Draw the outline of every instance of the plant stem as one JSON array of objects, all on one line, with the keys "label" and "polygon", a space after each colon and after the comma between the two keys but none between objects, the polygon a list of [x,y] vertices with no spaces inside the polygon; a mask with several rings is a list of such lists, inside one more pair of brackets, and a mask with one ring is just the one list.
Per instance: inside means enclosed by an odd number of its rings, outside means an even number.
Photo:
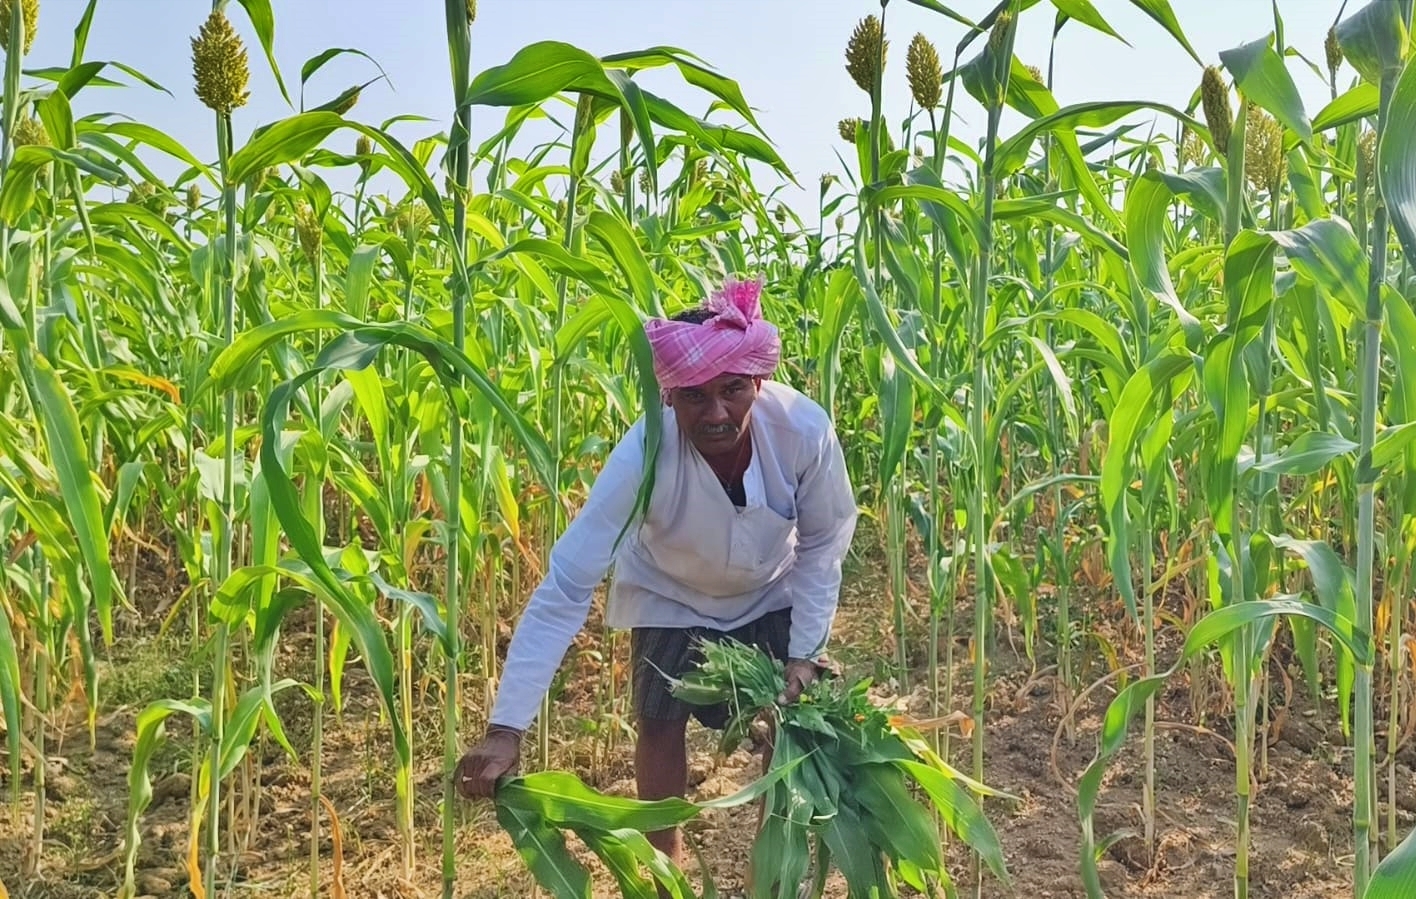
[{"label": "plant stem", "polygon": [[[220,756],[223,742],[229,641],[228,626],[224,623],[217,623],[214,643],[209,754],[210,782],[207,811],[207,865],[205,871],[205,888],[207,896],[214,896],[220,857]],[[236,314],[234,276],[236,257],[236,187],[228,176],[232,147],[231,122],[228,115],[217,114],[220,171],[222,176],[222,209],[224,217],[224,243],[220,276],[222,292],[222,346],[230,346],[234,338]],[[233,540],[236,395],[232,389],[223,396],[223,466],[222,497],[212,582],[216,590],[224,584],[231,571]]]},{"label": "plant stem", "polygon": [[[460,564],[462,530],[461,501],[464,441],[460,417],[454,414],[450,450],[447,566],[445,591],[448,641],[444,677],[444,771],[454,771],[459,750],[460,708],[459,666],[461,653],[461,606],[462,590]],[[470,79],[470,24],[465,1],[449,0],[445,6],[456,111],[454,116],[452,169],[456,193],[453,199],[453,251],[465,263],[467,256],[467,194],[470,190],[470,126],[471,106],[464,96]],[[450,772],[443,783],[442,820],[442,899],[453,899],[457,864],[455,839],[457,794]],[[452,293],[454,347],[461,353],[466,340],[466,302],[471,288],[464,278],[456,277]],[[411,304],[412,280],[411,267],[406,305]],[[415,250],[410,239],[410,252]]]},{"label": "plant stem", "polygon": [[[1373,582],[1375,559],[1375,491],[1377,472],[1371,468],[1371,453],[1375,438],[1381,356],[1382,290],[1386,277],[1388,229],[1388,210],[1380,189],[1373,190],[1373,201],[1368,292],[1363,327],[1360,418],[1357,480],[1357,514],[1356,627],[1364,633],[1373,634]],[[1374,752],[1374,718],[1371,670],[1359,664],[1354,678],[1354,894],[1361,899],[1371,875],[1375,825],[1373,780]],[[1388,67],[1382,72],[1376,128],[1378,143],[1384,130],[1399,71]]]}]

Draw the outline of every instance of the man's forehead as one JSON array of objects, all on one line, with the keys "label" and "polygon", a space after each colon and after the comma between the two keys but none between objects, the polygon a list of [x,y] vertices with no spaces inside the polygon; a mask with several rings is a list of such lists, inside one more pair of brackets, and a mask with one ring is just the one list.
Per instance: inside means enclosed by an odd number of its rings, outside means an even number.
[{"label": "man's forehead", "polygon": [[684,386],[683,390],[702,391],[720,389],[752,380],[750,376],[740,374],[725,373],[699,385]]}]

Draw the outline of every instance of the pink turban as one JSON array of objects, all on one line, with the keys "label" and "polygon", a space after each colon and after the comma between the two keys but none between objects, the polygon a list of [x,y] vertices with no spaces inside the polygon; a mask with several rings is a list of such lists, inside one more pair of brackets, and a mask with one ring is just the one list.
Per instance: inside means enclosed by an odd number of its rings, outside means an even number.
[{"label": "pink turban", "polygon": [[645,332],[653,353],[655,374],[663,391],[700,385],[724,373],[763,377],[771,375],[777,367],[780,353],[780,340],[776,327],[761,318],[759,296],[764,282],[759,278],[749,282],[729,276],[722,290],[713,293],[706,305],[716,315],[701,324],[652,319],[645,323]]}]

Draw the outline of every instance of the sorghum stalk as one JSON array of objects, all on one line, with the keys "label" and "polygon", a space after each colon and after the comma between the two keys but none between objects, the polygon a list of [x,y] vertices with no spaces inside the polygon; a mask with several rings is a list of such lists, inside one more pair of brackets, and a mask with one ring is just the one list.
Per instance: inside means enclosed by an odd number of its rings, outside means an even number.
[{"label": "sorghum stalk", "polygon": [[[1251,699],[1252,683],[1250,660],[1254,637],[1253,626],[1246,626],[1237,632],[1233,646],[1237,819],[1236,854],[1234,881],[1236,899],[1247,899],[1250,838],[1251,777],[1254,718]],[[1248,121],[1248,99],[1241,94],[1239,111],[1227,144],[1228,164],[1225,245],[1230,246],[1238,232],[1244,196],[1245,134]],[[1241,482],[1236,473],[1231,504],[1231,530],[1229,551],[1231,560],[1231,600],[1237,603],[1247,600],[1242,549],[1244,545],[1241,517]],[[1226,110],[1228,98],[1226,91],[1223,98]]]},{"label": "sorghum stalk", "polygon": [[[553,470],[559,473],[564,455],[564,366],[558,365],[554,367],[552,390],[552,436]],[[584,173],[574,161],[567,188],[565,216],[562,225],[563,247],[573,255],[577,254],[579,243],[579,230],[576,226],[576,214],[580,182]],[[593,97],[582,92],[578,100],[569,149],[571,161],[577,160],[581,142],[594,138]],[[555,539],[559,534],[562,508],[558,497],[553,496],[548,504],[549,512],[545,525],[547,530],[542,545],[542,565],[549,571],[549,554]],[[538,757],[541,768],[549,767],[550,704],[548,693],[542,697],[538,733]],[[565,323],[569,284],[565,275],[558,277],[558,295],[554,328],[558,331]]]},{"label": "sorghum stalk", "polygon": [[[222,187],[222,207],[224,222],[224,248],[219,275],[222,292],[222,346],[230,346],[234,338],[236,313],[234,275],[236,256],[236,185],[229,176],[233,148],[231,112],[247,102],[249,70],[242,41],[221,11],[221,0],[214,0],[212,12],[192,44],[195,91],[200,100],[216,114],[216,131]],[[207,812],[207,863],[204,880],[207,896],[215,896],[216,876],[220,855],[220,753],[224,730],[226,677],[229,635],[227,625],[218,622],[214,644],[209,759],[211,773]],[[234,390],[228,390],[223,397],[223,482],[217,545],[214,557],[212,582],[218,589],[231,574],[233,540],[236,396]]]},{"label": "sorghum stalk", "polygon": [[[1378,472],[1371,467],[1371,453],[1375,438],[1381,362],[1382,288],[1386,280],[1389,220],[1386,202],[1379,184],[1373,192],[1368,292],[1364,319],[1358,464],[1356,469],[1358,530],[1357,542],[1356,625],[1362,633],[1373,634],[1373,579],[1375,560],[1375,489]],[[1354,692],[1354,894],[1361,899],[1371,876],[1375,822],[1373,778],[1374,758],[1374,724],[1371,669],[1356,665]],[[1381,75],[1375,140],[1379,146],[1387,122],[1389,109],[1401,67],[1384,65]],[[1406,19],[1404,34],[1409,32],[1411,10],[1408,4],[1403,14]]]},{"label": "sorghum stalk", "polygon": [[[461,585],[460,558],[462,525],[460,495],[464,447],[460,418],[454,414],[450,446],[449,507],[447,512],[450,538],[447,550],[446,593],[447,628],[449,643],[444,675],[444,769],[448,774],[444,781],[442,819],[442,899],[452,899],[456,872],[455,821],[456,791],[451,775],[458,759],[460,718],[459,661],[461,653]],[[445,15],[456,110],[454,114],[452,176],[457,191],[453,199],[453,251],[465,263],[467,256],[467,193],[470,189],[470,128],[471,106],[464,97],[470,80],[470,27],[476,16],[476,0],[446,0]],[[453,337],[455,349],[463,351],[466,337],[466,305],[470,287],[463,276],[453,278]],[[412,280],[411,265],[405,315],[411,312]],[[458,264],[453,271],[463,270]]]},{"label": "sorghum stalk", "polygon": [[970,427],[974,450],[974,495],[970,518],[974,558],[975,602],[973,712],[973,775],[982,780],[984,756],[983,725],[986,667],[986,652],[991,604],[988,572],[986,511],[991,483],[988,461],[986,408],[987,386],[986,357],[983,349],[987,330],[988,285],[991,275],[991,255],[994,243],[993,222],[998,179],[995,168],[996,147],[1001,115],[1006,103],[1015,31],[1012,13],[1000,13],[988,39],[993,48],[998,72],[994,73],[994,94],[988,97],[986,138],[981,185],[983,205],[983,225],[971,294],[972,310],[970,341],[974,356],[970,402]]}]

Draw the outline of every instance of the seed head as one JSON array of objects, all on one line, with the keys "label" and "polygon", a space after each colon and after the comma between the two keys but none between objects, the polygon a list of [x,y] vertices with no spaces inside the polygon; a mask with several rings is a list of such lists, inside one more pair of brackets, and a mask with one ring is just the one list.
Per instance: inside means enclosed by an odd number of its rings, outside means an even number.
[{"label": "seed head", "polygon": [[295,208],[294,216],[296,233],[301,249],[307,260],[313,265],[319,258],[322,245],[323,228],[313,209],[308,203],[301,201]]},{"label": "seed head", "polygon": [[647,170],[641,171],[638,179],[638,183],[641,193],[648,195],[651,189],[650,179]]},{"label": "seed head", "polygon": [[12,143],[16,148],[24,146],[51,146],[47,131],[41,122],[34,118],[22,118],[17,121],[12,138]]},{"label": "seed head", "polygon": [[1002,53],[1006,47],[1008,31],[1012,24],[1013,16],[1011,12],[1005,11],[998,15],[988,37],[988,46],[995,54]]},{"label": "seed head", "polygon": [[1335,27],[1331,27],[1327,34],[1324,45],[1327,66],[1331,75],[1335,75],[1344,60],[1344,53],[1336,33]]},{"label": "seed head", "polygon": [[244,45],[239,35],[222,12],[214,10],[200,29],[199,37],[191,39],[196,94],[205,105],[222,115],[230,115],[234,109],[245,105],[248,99],[249,66]]},{"label": "seed head", "polygon": [[618,169],[612,170],[610,181],[611,190],[616,194],[623,195],[625,188],[625,184],[623,172]]},{"label": "seed head", "polygon": [[1039,67],[1034,65],[1028,65],[1024,68],[1037,83],[1045,85],[1044,75]]},{"label": "seed head", "polygon": [[145,207],[155,212],[164,212],[167,206],[165,192],[161,186],[151,181],[144,181],[134,185],[127,198],[128,203]]},{"label": "seed head", "polygon": [[1362,132],[1358,141],[1358,167],[1359,189],[1365,191],[1374,183],[1376,158],[1376,131],[1368,129]]},{"label": "seed head", "polygon": [[189,213],[195,213],[201,204],[202,196],[200,186],[196,183],[192,183],[188,188],[186,194],[186,206]]},{"label": "seed head", "polygon": [[1199,165],[1203,163],[1205,150],[1203,142],[1195,131],[1186,127],[1179,150],[1180,161],[1186,165]]},{"label": "seed head", "polygon": [[836,230],[839,232],[843,229],[845,221],[843,215],[838,214],[835,218],[834,222]]},{"label": "seed head", "polygon": [[932,109],[938,106],[942,97],[942,69],[936,49],[922,33],[917,33],[908,47],[906,65],[907,80],[914,100],[923,109]]},{"label": "seed head", "polygon": [[477,0],[466,0],[466,12],[468,23],[470,24],[474,22],[477,14]]},{"label": "seed head", "polygon": [[420,201],[413,200],[399,208],[392,216],[392,223],[395,230],[400,234],[417,238],[432,222],[432,214]]},{"label": "seed head", "polygon": [[1201,87],[1202,105],[1205,119],[1217,150],[1222,155],[1228,154],[1229,140],[1232,130],[1233,116],[1230,105],[1228,91],[1218,66],[1207,66],[1204,71]]},{"label": "seed head", "polygon": [[351,91],[336,105],[332,107],[330,111],[342,116],[351,110],[359,100],[361,91],[358,89]]},{"label": "seed head", "polygon": [[858,130],[866,125],[860,118],[849,118],[840,120],[838,124],[838,131],[843,140],[852,144],[856,142]]},{"label": "seed head", "polygon": [[[24,21],[23,26],[24,30],[22,46],[22,52],[27,54],[31,48],[37,32],[37,19],[39,11],[39,0],[19,0]],[[10,24],[15,0],[0,0],[0,50],[8,51],[10,36]]]},{"label": "seed head", "polygon": [[774,211],[774,215],[775,219],[780,226],[786,223],[788,215],[787,209],[783,205],[778,205]]},{"label": "seed head", "polygon": [[872,14],[859,21],[848,41],[846,52],[846,69],[857,86],[869,95],[872,91],[877,78],[882,72],[889,43],[884,37],[881,20]]},{"label": "seed head", "polygon": [[821,174],[820,181],[820,187],[823,193],[838,180],[835,175],[830,173]]},{"label": "seed head", "polygon": [[1256,189],[1274,192],[1286,176],[1286,161],[1283,150],[1283,129],[1275,119],[1255,105],[1249,105],[1247,114],[1245,136],[1245,166],[1247,178]]},{"label": "seed head", "polygon": [[707,159],[701,159],[696,162],[694,172],[694,182],[701,181],[706,178],[709,172],[709,167]]}]

